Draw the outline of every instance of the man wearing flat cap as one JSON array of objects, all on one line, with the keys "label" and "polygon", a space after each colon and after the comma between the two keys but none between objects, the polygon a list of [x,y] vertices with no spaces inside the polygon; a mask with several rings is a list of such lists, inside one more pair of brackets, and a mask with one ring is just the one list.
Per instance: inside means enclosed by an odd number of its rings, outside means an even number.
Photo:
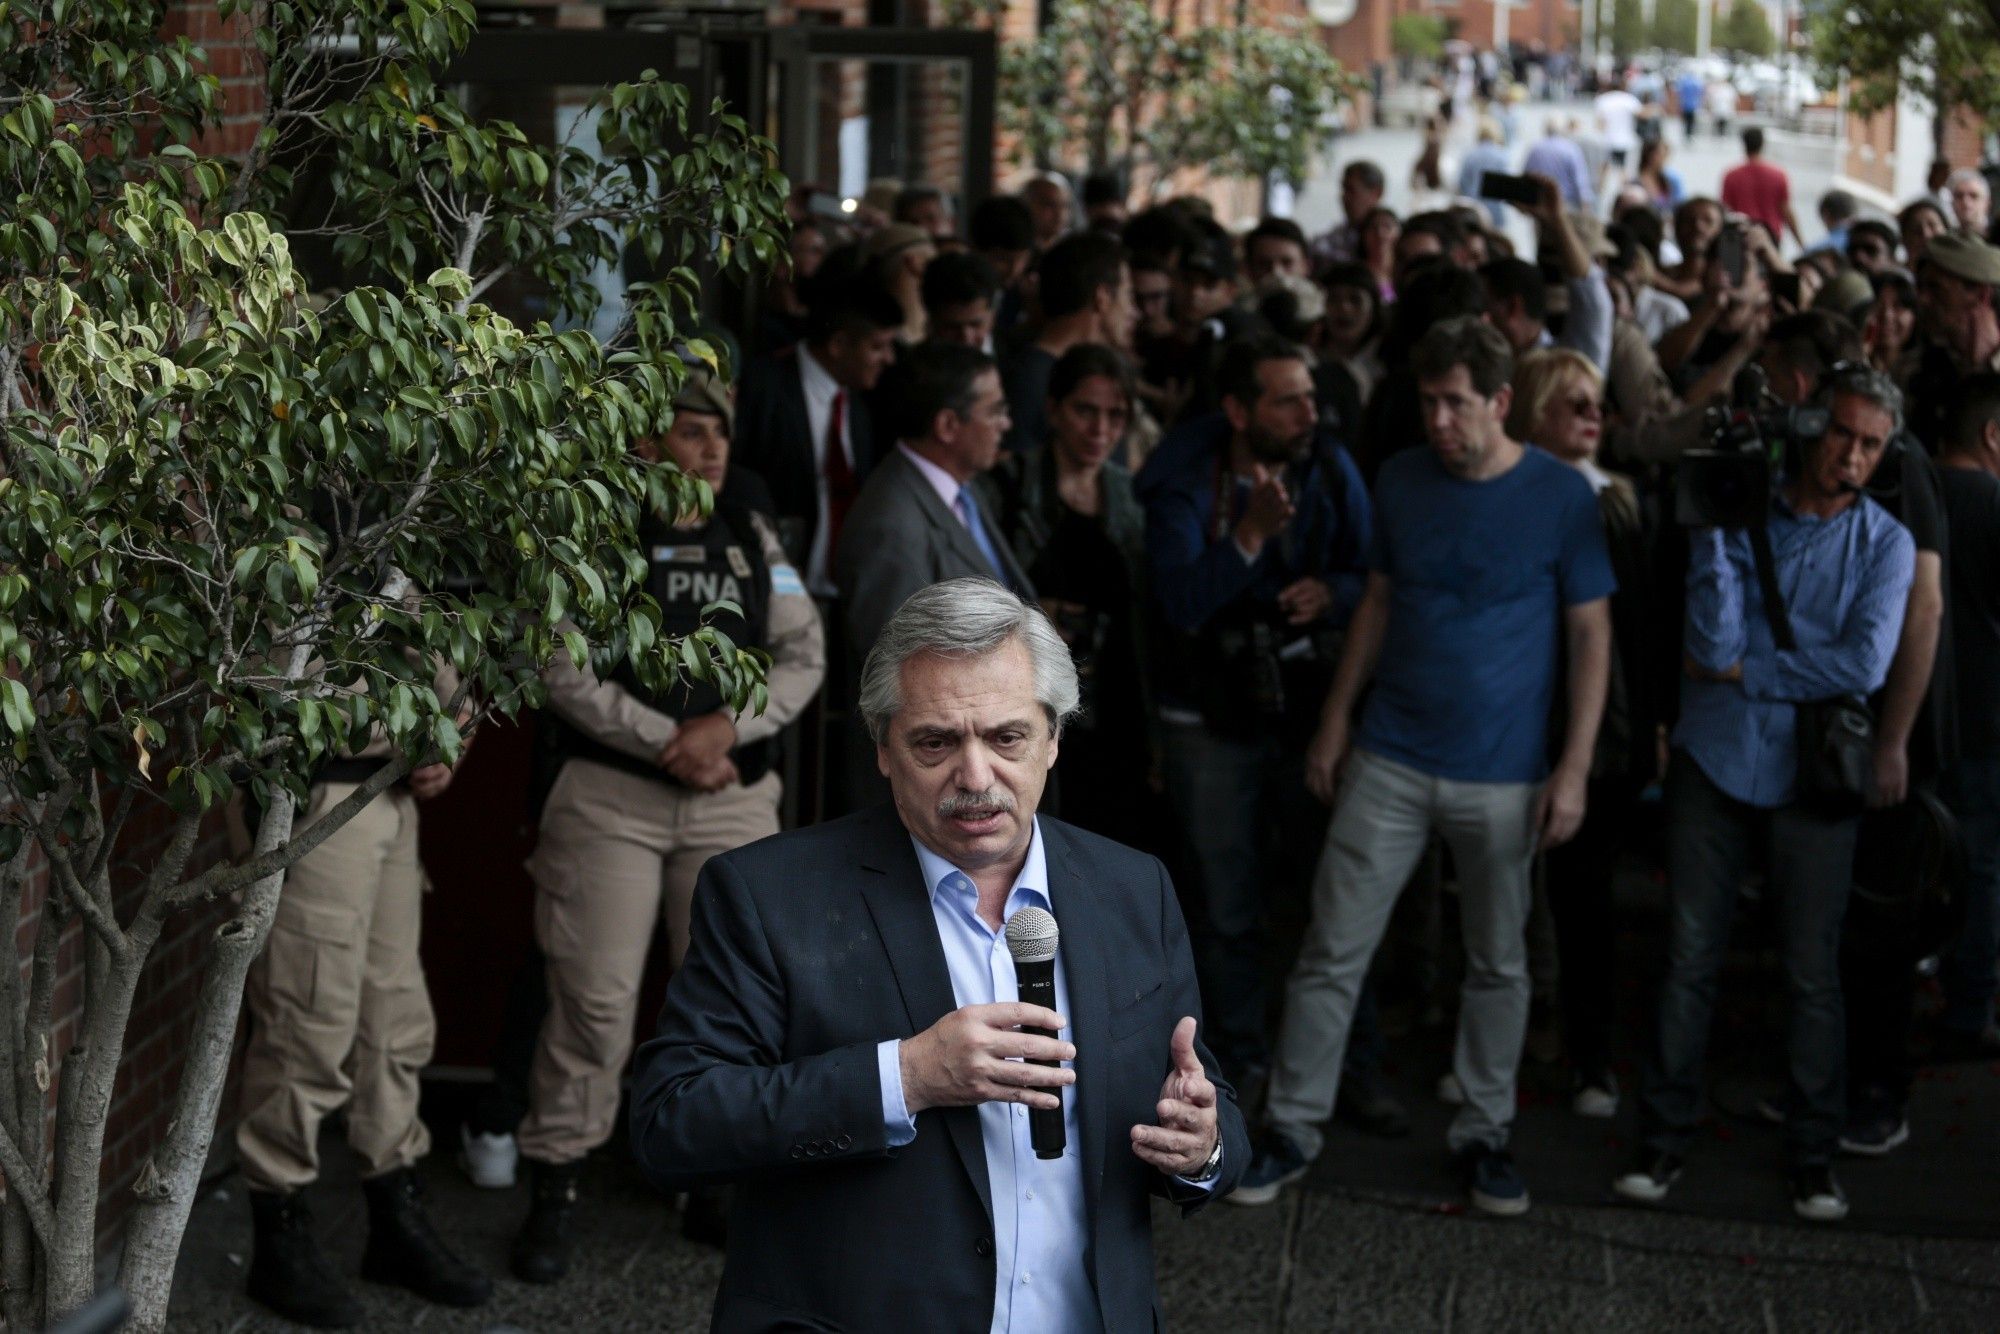
[{"label": "man wearing flat cap", "polygon": [[[780,779],[772,764],[771,740],[815,695],[825,674],[822,631],[816,608],[766,517],[746,507],[725,488],[734,410],[729,388],[704,368],[689,371],[665,434],[639,442],[635,453],[701,477],[718,493],[710,514],[648,515],[639,532],[650,565],[649,590],[662,609],[661,637],[683,636],[709,624],[738,645],[770,654],[765,711],[739,715],[708,684],[684,679],[662,694],[649,691],[625,665],[606,678],[560,654],[544,675],[559,767],[543,807],[538,845],[527,866],[536,884],[535,932],[546,962],[549,1011],[539,1035],[530,1077],[529,1111],[517,1138],[533,1174],[532,1210],[513,1247],[512,1271],[525,1282],[554,1282],[567,1273],[570,1223],[582,1161],[612,1133],[648,948],[664,914],[670,962],[677,969],[687,948],[689,908],[697,872],[710,857],[779,832]],[[741,613],[703,614],[717,600],[735,603]]]},{"label": "man wearing flat cap", "polygon": [[1933,238],[1917,266],[1919,327],[1926,343],[1918,369],[1907,386],[1908,429],[1935,455],[1945,431],[1944,411],[1956,385],[1964,376],[2000,369],[2000,316],[1994,308],[1995,291],[2000,288],[2000,249],[1973,237],[1954,233]]}]

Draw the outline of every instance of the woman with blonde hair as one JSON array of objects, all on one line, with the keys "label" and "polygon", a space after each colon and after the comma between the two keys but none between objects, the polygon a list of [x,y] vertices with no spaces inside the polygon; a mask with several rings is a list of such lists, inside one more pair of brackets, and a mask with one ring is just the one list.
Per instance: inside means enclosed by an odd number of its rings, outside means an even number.
[{"label": "woman with blonde hair", "polygon": [[1531,352],[1518,362],[1506,430],[1514,438],[1533,443],[1583,473],[1596,493],[1618,587],[1612,598],[1613,643],[1609,691],[1592,770],[1584,823],[1573,840],[1546,853],[1543,882],[1560,961],[1557,1000],[1563,1038],[1575,1075],[1574,1109],[1579,1115],[1607,1118],[1616,1114],[1619,1090],[1612,1070],[1610,1017],[1614,1009],[1616,931],[1612,916],[1611,878],[1640,793],[1657,775],[1660,692],[1672,684],[1656,680],[1648,532],[1631,480],[1600,468],[1596,461],[1604,426],[1603,378],[1591,361],[1573,350],[1550,348]]}]

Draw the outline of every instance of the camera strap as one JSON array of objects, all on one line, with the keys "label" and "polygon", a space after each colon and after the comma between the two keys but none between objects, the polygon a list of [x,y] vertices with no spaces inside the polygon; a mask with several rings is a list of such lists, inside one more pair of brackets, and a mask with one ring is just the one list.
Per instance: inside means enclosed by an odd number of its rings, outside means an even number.
[{"label": "camera strap", "polygon": [[1760,525],[1750,529],[1748,535],[1751,546],[1764,609],[1777,650],[1790,652],[1798,646],[1789,620],[1789,614],[1777,579],[1774,556],[1766,526]]}]

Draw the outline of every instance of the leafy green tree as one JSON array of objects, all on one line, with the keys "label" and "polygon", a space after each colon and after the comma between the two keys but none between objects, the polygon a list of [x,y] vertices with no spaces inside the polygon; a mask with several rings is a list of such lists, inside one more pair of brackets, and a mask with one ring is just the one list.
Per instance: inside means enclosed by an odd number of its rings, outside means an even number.
[{"label": "leafy green tree", "polygon": [[1391,50],[1399,56],[1408,59],[1434,60],[1442,55],[1447,33],[1445,21],[1436,15],[1419,13],[1405,13],[1392,18],[1390,29]]},{"label": "leafy green tree", "polygon": [[1697,0],[1657,0],[1650,43],[1659,49],[1693,55],[1696,48],[1699,21]]},{"label": "leafy green tree", "polygon": [[[483,721],[540,701],[539,670],[558,654],[605,669],[624,659],[658,686],[682,672],[714,681],[736,704],[762,707],[761,660],[711,632],[665,641],[635,537],[644,509],[707,503],[704,484],[629,454],[634,437],[662,429],[687,363],[716,355],[696,337],[697,262],[743,272],[777,254],[784,188],[767,145],[727,114],[691,133],[685,91],[650,76],[602,92],[572,143],[538,144],[507,123],[477,123],[435,79],[474,28],[472,0],[322,0],[310,5],[224,0],[224,13],[253,29],[269,103],[247,163],[204,157],[194,147],[221,110],[220,86],[188,39],[162,39],[153,6],[12,0],[0,29],[0,182],[14,201],[0,232],[0,923],[17,923],[36,867],[50,886],[26,970],[0,967],[0,1274],[9,1329],[40,1328],[91,1295],[106,1121],[142,970],[173,914],[199,904],[229,905],[212,938],[169,1127],[140,1172],[120,1270],[141,1330],[162,1328],[175,1257],[214,1127],[247,971],[267,935],[287,867],[418,762],[455,758]],[[510,274],[537,285],[565,323],[588,317],[600,301],[593,275],[631,250],[655,260],[660,278],[628,289],[615,335],[512,323],[479,299]],[[316,764],[373,733],[390,739],[396,759],[317,824],[295,834],[292,818]],[[82,922],[85,997],[75,1046],[54,1051],[53,996],[64,929]],[[255,846],[245,858],[202,867],[192,857],[205,821],[237,793],[248,799]],[[348,285],[316,311],[286,232],[331,236]],[[284,219],[289,162],[312,159],[329,175],[338,205],[328,216]],[[158,810],[169,832],[152,860],[126,876],[136,818]],[[445,700],[431,688],[435,662],[457,666],[465,686]]]},{"label": "leafy green tree", "polygon": [[[1298,20],[1283,17],[1270,26],[1186,25],[1160,0],[1056,0],[1035,37],[1001,46],[999,78],[1002,126],[1019,135],[1027,155],[1037,163],[1119,173],[1129,181],[1145,173],[1158,191],[1183,169],[1204,168],[1215,175],[1261,177],[1273,171],[1301,183],[1338,131],[1333,117],[1351,98],[1357,82]],[[946,10],[951,22],[994,21],[998,0],[962,0]]]},{"label": "leafy green tree", "polygon": [[1641,0],[1615,0],[1611,17],[1609,40],[1614,57],[1622,62],[1646,47],[1649,35]]},{"label": "leafy green tree", "polygon": [[1962,107],[1989,124],[2000,115],[2000,84],[1991,73],[2000,66],[2000,28],[1992,7],[1967,0],[1857,0],[1812,11],[1808,20],[1812,55],[1826,85],[1832,86],[1842,70],[1848,75],[1849,108],[1864,116],[1894,105],[1902,91],[1913,93],[1940,108]]},{"label": "leafy green tree", "polygon": [[1776,39],[1764,8],[1755,0],[1734,0],[1725,17],[1715,42],[1724,49],[1748,56],[1760,58],[1770,56],[1776,50]]}]

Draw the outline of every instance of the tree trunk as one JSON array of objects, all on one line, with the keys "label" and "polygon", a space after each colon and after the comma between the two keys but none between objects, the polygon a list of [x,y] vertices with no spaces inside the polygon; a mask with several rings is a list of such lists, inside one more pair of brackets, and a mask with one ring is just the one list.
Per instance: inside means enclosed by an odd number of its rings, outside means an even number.
[{"label": "tree trunk", "polygon": [[30,1330],[40,1325],[40,1311],[35,1305],[35,1284],[36,1240],[30,1220],[14,1191],[10,1189],[0,1221],[0,1280],[6,1284],[4,1311],[8,1330]]},{"label": "tree trunk", "polygon": [[[188,1040],[188,1051],[176,1092],[174,1112],[165,1137],[142,1168],[134,1188],[139,1198],[127,1230],[119,1278],[133,1305],[128,1329],[151,1334],[165,1327],[176,1258],[212,1141],[249,969],[266,942],[285,876],[282,871],[251,884],[236,916],[217,929]],[[290,795],[276,793],[257,831],[256,850],[260,855],[290,838],[294,809]]]},{"label": "tree trunk", "polygon": [[151,934],[139,940],[123,959],[103,961],[87,990],[82,1038],[62,1062],[57,1119],[55,1234],[47,1253],[47,1317],[52,1323],[72,1313],[94,1295],[97,1207],[102,1186],[103,1149],[107,1122],[138,979],[159,927],[154,922]]}]

